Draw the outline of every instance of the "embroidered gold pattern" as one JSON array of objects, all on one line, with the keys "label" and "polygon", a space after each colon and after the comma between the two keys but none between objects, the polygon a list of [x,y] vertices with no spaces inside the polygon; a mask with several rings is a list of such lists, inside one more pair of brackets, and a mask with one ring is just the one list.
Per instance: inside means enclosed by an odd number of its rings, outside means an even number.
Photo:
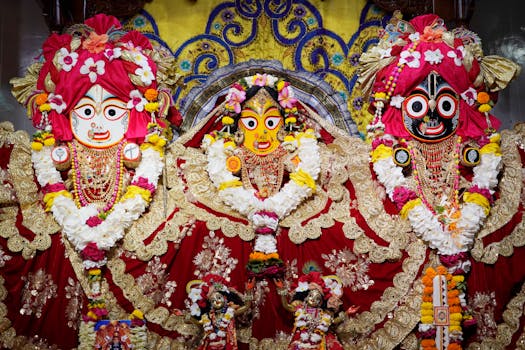
[{"label": "embroidered gold pattern", "polygon": [[[0,268],[5,266],[6,262],[12,259],[12,257],[6,254],[2,248],[0,246]],[[0,219],[1,217],[1,212],[0,214]]]},{"label": "embroidered gold pattern", "polygon": [[165,272],[167,265],[161,262],[159,257],[155,257],[148,262],[145,273],[140,276],[136,279],[137,283],[140,287],[142,293],[150,298],[157,304],[164,304],[169,307],[171,307],[170,297],[175,291],[178,284],[174,281],[169,280],[170,274]]},{"label": "embroidered gold pattern", "polygon": [[201,251],[194,256],[193,263],[196,268],[194,275],[200,279],[204,277],[204,275],[209,273],[219,275],[223,277],[228,281],[230,280],[230,272],[235,269],[238,263],[237,259],[231,257],[231,249],[224,244],[224,238],[217,236],[214,231],[210,231],[208,236],[204,237]]},{"label": "embroidered gold pattern", "polygon": [[76,281],[69,277],[68,280],[68,284],[65,288],[65,297],[69,300],[66,306],[65,311],[67,322],[68,327],[76,330],[79,326],[79,322],[81,318],[81,311],[83,303],[84,297],[84,293],[80,283]]},{"label": "embroidered gold pattern", "polygon": [[345,249],[336,251],[335,249],[329,254],[322,254],[321,256],[325,261],[325,265],[330,271],[338,276],[345,287],[350,287],[352,291],[362,290],[366,290],[375,283],[368,275],[370,262],[365,255],[356,255],[348,249],[346,247]]},{"label": "embroidered gold pattern", "polygon": [[472,316],[476,319],[477,323],[476,333],[479,340],[485,337],[495,337],[497,332],[497,326],[494,315],[495,308],[497,305],[495,298],[495,292],[487,293],[476,292],[469,304],[472,311]]},{"label": "embroidered gold pattern", "polygon": [[43,269],[39,269],[34,273],[30,273],[26,276],[22,276],[21,280],[25,282],[22,292],[21,299],[23,304],[20,310],[20,315],[29,315],[33,314],[39,319],[42,315],[42,310],[49,299],[57,297],[57,286],[54,282],[51,275],[46,273]]},{"label": "embroidered gold pattern", "polygon": [[[37,250],[45,250],[50,247],[51,243],[50,235],[58,232],[60,228],[53,218],[51,214],[44,211],[40,202],[37,185],[33,180],[34,176],[31,159],[31,154],[29,137],[27,133],[23,131],[12,132],[13,128],[11,124],[0,124],[0,145],[8,144],[13,146],[10,156],[8,168],[8,175],[15,191],[19,207],[3,208],[4,215],[0,221],[0,236],[8,240],[8,249],[13,252],[22,252],[22,256],[26,259],[32,258]],[[16,216],[19,209],[23,218],[22,225],[35,234],[34,240],[30,241],[21,235],[15,225]]]}]

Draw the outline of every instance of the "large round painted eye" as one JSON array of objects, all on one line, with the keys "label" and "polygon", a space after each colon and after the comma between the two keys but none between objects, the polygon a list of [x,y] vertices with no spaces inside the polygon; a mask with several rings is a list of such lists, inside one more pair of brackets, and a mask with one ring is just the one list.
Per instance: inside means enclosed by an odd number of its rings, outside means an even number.
[{"label": "large round painted eye", "polygon": [[87,104],[78,107],[73,110],[73,113],[80,118],[88,120],[94,117],[95,115],[95,108],[91,105]]},{"label": "large round painted eye", "polygon": [[282,119],[283,118],[277,117],[267,117],[265,120],[265,124],[268,129],[272,130],[276,128],[280,123]]},{"label": "large round painted eye", "polygon": [[452,95],[448,94],[444,94],[440,96],[439,95],[437,102],[437,110],[440,116],[444,118],[450,119],[451,118],[456,114],[458,103],[457,99]]},{"label": "large round painted eye", "polygon": [[429,106],[428,105],[428,99],[424,96],[419,94],[415,94],[410,96],[403,101],[403,106],[405,111],[410,118],[417,119],[423,118],[427,114]]},{"label": "large round painted eye", "polygon": [[111,105],[104,107],[104,117],[107,119],[112,121],[117,120],[121,118],[126,114],[128,110],[119,106]]},{"label": "large round painted eye", "polygon": [[249,130],[253,130],[257,127],[258,123],[256,118],[250,117],[242,117],[240,120],[245,128]]}]

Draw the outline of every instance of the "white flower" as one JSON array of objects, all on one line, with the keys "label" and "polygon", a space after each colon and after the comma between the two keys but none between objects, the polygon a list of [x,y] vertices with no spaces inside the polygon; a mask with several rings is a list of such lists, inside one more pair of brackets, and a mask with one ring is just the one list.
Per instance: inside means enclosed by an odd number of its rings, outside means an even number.
[{"label": "white flower", "polygon": [[191,288],[190,292],[188,295],[189,299],[193,302],[195,303],[196,302],[202,298],[201,291],[202,293],[202,289],[200,288]]},{"label": "white flower", "polygon": [[464,57],[465,53],[465,49],[463,46],[459,46],[454,50],[448,51],[447,56],[454,59],[454,62],[456,66],[460,66],[462,65],[462,61]]},{"label": "white flower", "polygon": [[138,52],[132,52],[131,55],[133,62],[144,69],[149,68],[149,66],[147,58],[142,53]]},{"label": "white flower", "polygon": [[405,98],[403,96],[399,95],[394,95],[396,96],[392,96],[390,103],[390,105],[395,107],[399,109],[400,109]]},{"label": "white flower", "polygon": [[107,48],[109,49],[105,49],[104,54],[106,58],[110,61],[111,61],[120,57],[121,57],[122,51],[122,49],[120,48]]},{"label": "white flower", "polygon": [[433,50],[428,50],[424,52],[425,60],[431,64],[439,64],[441,63],[444,56],[439,49]]},{"label": "white flower", "polygon": [[298,285],[295,290],[296,292],[300,292],[307,291],[309,287],[309,286],[308,282],[302,281],[298,283]]},{"label": "white flower", "polygon": [[401,52],[400,56],[399,63],[404,64],[412,68],[417,68],[421,65],[419,61],[421,56],[420,52],[416,51],[412,52],[406,50]]},{"label": "white flower", "polygon": [[62,113],[65,108],[67,107],[61,95],[55,95],[54,93],[50,93],[48,97],[48,99],[50,107],[58,113]]},{"label": "white flower", "polygon": [[198,304],[196,303],[192,303],[190,307],[190,311],[191,315],[196,316],[200,316],[201,312],[201,310]]},{"label": "white flower", "polygon": [[474,88],[470,87],[459,95],[471,106],[476,102],[477,98],[477,92]]},{"label": "white flower", "polygon": [[65,48],[61,48],[58,52],[57,58],[58,58],[57,62],[62,66],[62,69],[68,72],[76,65],[78,58],[78,53],[74,52],[70,52]]},{"label": "white flower", "polygon": [[254,248],[254,251],[263,252],[261,253],[268,254],[275,253],[277,252],[276,241],[275,237],[269,234],[265,235],[261,234],[256,237]]},{"label": "white flower", "polygon": [[127,109],[131,109],[135,108],[137,111],[142,112],[147,101],[140,92],[139,90],[132,90],[129,95],[130,99],[127,104]]},{"label": "white flower", "polygon": [[143,66],[145,67],[140,67],[135,70],[135,74],[139,76],[142,82],[146,85],[150,85],[155,78],[154,74],[149,66]]},{"label": "white flower", "polygon": [[97,79],[98,75],[103,75],[105,72],[105,62],[101,60],[94,62],[93,58],[89,57],[85,61],[83,65],[80,69],[80,73],[83,74],[87,74],[89,77],[91,83],[95,83]]},{"label": "white flower", "polygon": [[413,33],[409,35],[409,39],[413,42],[418,42],[420,39],[420,33],[418,32],[414,32],[416,33]]}]

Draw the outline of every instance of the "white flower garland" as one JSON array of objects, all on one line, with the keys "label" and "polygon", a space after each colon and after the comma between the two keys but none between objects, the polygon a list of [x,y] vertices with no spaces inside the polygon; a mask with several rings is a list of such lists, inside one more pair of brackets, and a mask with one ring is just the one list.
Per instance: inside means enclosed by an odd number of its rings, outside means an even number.
[{"label": "white flower garland", "polygon": [[[483,207],[473,202],[466,202],[460,205],[461,216],[456,225],[462,234],[455,236],[443,227],[436,216],[421,202],[408,211],[408,218],[417,236],[429,243],[430,248],[437,249],[440,254],[451,255],[467,251],[471,248],[475,235],[480,229],[483,222],[487,216]],[[491,194],[498,183],[497,177],[501,168],[501,156],[490,152],[482,153],[480,163],[473,168],[473,175],[472,185],[476,185],[481,189],[488,189]],[[386,157],[373,162],[373,168],[379,180],[385,187],[386,191],[391,200],[395,187],[406,187],[406,180],[402,172],[402,168],[395,164],[392,157]]]},{"label": "white flower garland", "polygon": [[[219,198],[227,205],[246,217],[255,225],[260,221],[266,223],[269,218],[258,218],[257,213],[263,211],[273,212],[277,215],[279,220],[286,216],[313,193],[313,188],[301,185],[292,180],[286,184],[275,194],[263,201],[257,198],[254,189],[246,189],[242,186],[236,186],[221,188],[222,184],[240,181],[240,178],[232,174],[226,167],[227,154],[224,147],[224,139],[219,139],[207,146],[207,171],[212,182],[218,190]],[[308,131],[303,135],[298,135],[299,142],[298,151],[299,163],[293,172],[304,171],[315,181],[318,177],[320,170],[320,158],[319,147],[312,131]],[[272,223],[272,226],[277,227],[277,223]]]},{"label": "white flower garland", "polygon": [[217,325],[218,330],[216,332],[212,322],[208,315],[204,314],[201,318],[201,322],[203,326],[203,329],[209,340],[214,341],[218,338],[222,339],[226,337],[226,330],[231,321],[234,317],[234,310],[232,307],[228,307],[225,313],[221,317]]},{"label": "white flower garland", "polygon": [[320,343],[323,337],[328,330],[332,322],[332,317],[329,313],[322,311],[324,310],[319,309],[320,315],[318,322],[313,330],[311,329],[313,328],[311,324],[313,320],[311,318],[308,313],[305,307],[301,307],[296,310],[295,315],[295,327],[300,330],[300,340],[303,342],[308,342],[311,344],[316,344]]},{"label": "white flower garland", "polygon": [[[123,237],[125,231],[145,210],[149,204],[139,194],[115,204],[109,214],[102,223],[93,227],[86,224],[88,218],[98,215],[98,208],[93,204],[78,208],[73,199],[59,193],[53,201],[51,208],[54,218],[58,222],[69,241],[80,251],[90,242],[96,242],[98,249],[107,250],[114,246],[117,241]],[[32,150],[32,160],[37,179],[41,187],[54,184],[63,184],[60,174],[55,168],[51,158],[52,146],[45,146],[39,151]],[[156,188],[164,165],[162,159],[162,155],[152,147],[143,150],[142,159],[135,172],[132,183],[141,177],[147,179],[149,183]]]}]

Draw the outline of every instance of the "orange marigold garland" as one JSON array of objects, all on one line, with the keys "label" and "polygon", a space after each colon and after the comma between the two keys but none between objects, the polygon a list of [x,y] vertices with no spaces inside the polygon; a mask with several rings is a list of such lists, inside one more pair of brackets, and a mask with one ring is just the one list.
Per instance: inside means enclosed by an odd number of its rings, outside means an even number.
[{"label": "orange marigold garland", "polygon": [[[466,260],[466,254],[461,256],[441,256],[444,265],[440,265],[435,268],[431,267],[427,268],[421,280],[424,287],[422,296],[421,311],[421,318],[419,327],[420,349],[427,350],[441,349],[454,350],[458,350],[462,349],[461,341],[463,332],[462,327],[462,322],[465,326],[474,321],[466,308],[464,275],[469,266],[468,260]],[[446,295],[440,294],[435,288],[446,283]]]}]

